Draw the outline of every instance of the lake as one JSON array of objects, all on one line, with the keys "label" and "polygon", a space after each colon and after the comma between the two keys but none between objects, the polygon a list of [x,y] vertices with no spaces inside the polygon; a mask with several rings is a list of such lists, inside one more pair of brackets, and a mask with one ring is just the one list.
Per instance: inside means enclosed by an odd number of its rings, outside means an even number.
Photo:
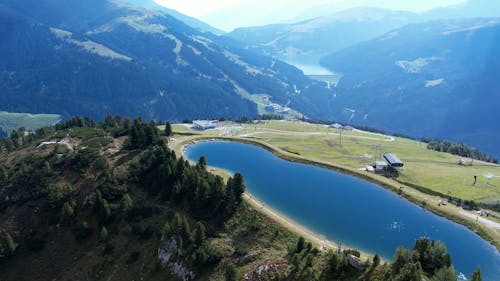
[{"label": "lake", "polygon": [[286,161],[259,147],[235,142],[218,141],[196,143],[187,147],[185,152],[186,158],[196,162],[201,156],[205,156],[209,165],[226,170],[231,173],[238,172],[243,174],[248,191],[267,205],[315,232],[325,236],[328,240],[369,253],[377,253],[387,260],[392,260],[396,248],[401,245],[410,249],[418,238],[423,237],[443,241],[451,255],[457,273],[462,272],[468,277],[480,265],[484,280],[499,280],[500,272],[500,255],[496,248],[465,227],[433,214],[387,190],[375,184],[347,175],[315,166]]}]

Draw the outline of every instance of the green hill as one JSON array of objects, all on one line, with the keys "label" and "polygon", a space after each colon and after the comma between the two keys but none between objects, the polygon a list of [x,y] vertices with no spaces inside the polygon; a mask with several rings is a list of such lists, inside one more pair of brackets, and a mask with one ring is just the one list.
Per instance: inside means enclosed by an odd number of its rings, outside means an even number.
[{"label": "green hill", "polygon": [[[156,124],[117,116],[98,123],[86,118],[74,118],[52,127],[44,127],[33,133],[13,134],[8,140],[0,139],[0,250],[0,280],[240,280],[244,276],[249,280],[372,280],[396,280],[393,278],[414,278],[404,280],[419,280],[423,276],[454,275],[447,252],[441,243],[431,243],[425,239],[420,239],[412,251],[398,249],[394,265],[382,264],[379,257],[363,257],[358,264],[360,271],[348,264],[360,253],[352,249],[341,252],[323,251],[259,213],[241,198],[245,188],[243,177],[237,173],[226,181],[221,177],[208,173],[203,159],[193,166],[169,149]],[[426,257],[441,256],[445,259],[433,260],[417,258],[416,253],[425,253]]]},{"label": "green hill", "polygon": [[58,122],[61,120],[61,116],[54,114],[38,114],[20,113],[16,113],[4,112],[0,111],[0,130],[2,130],[6,133],[9,133],[13,130],[23,127],[29,130],[35,130],[42,127],[56,124]]}]

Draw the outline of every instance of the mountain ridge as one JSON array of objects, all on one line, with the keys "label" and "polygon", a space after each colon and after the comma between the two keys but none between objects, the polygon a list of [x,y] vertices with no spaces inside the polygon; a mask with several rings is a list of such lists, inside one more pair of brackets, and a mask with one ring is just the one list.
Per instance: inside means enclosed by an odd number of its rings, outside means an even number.
[{"label": "mountain ridge", "polygon": [[[181,120],[185,118],[205,118],[255,116],[259,113],[257,104],[251,99],[254,94],[267,94],[273,102],[316,116],[325,113],[313,100],[327,98],[327,91],[321,83],[308,79],[297,69],[276,60],[257,55],[247,50],[231,39],[197,31],[172,17],[160,12],[131,7],[127,5],[117,5],[115,1],[96,1],[88,2],[52,0],[43,2],[31,1],[5,1],[1,21],[10,25],[1,30],[6,43],[1,46],[2,51],[0,69],[1,90],[7,94],[1,96],[3,110],[12,112],[53,113],[69,116],[74,114],[101,117],[106,114],[140,115],[149,119],[160,119]],[[14,14],[25,18],[24,24],[11,18]]]},{"label": "mountain ridge", "polygon": [[311,63],[317,63],[321,57],[354,44],[383,34],[392,29],[406,24],[415,19],[416,15],[408,12],[396,11],[370,7],[361,7],[347,10],[320,17],[291,24],[277,24],[260,27],[243,28],[237,29],[227,35],[243,42],[250,48],[261,51],[265,54],[290,62]]}]

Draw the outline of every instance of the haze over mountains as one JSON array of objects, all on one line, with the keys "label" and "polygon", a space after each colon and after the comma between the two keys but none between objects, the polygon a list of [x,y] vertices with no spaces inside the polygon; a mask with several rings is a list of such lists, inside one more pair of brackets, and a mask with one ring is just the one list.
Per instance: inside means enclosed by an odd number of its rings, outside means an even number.
[{"label": "haze over mountains", "polygon": [[304,12],[299,18],[311,17],[294,23],[277,24],[255,27],[245,27],[236,29],[227,35],[245,43],[248,48],[262,51],[266,54],[289,62],[297,66],[318,64],[320,58],[349,46],[380,36],[389,31],[409,24],[442,19],[483,17],[495,17],[500,16],[500,2],[480,0],[470,0],[452,6],[434,9],[421,13],[392,10],[375,7],[359,7],[338,11],[339,6],[349,7],[349,3],[332,3],[321,5]]},{"label": "haze over mountains", "polygon": [[267,55],[298,64],[317,64],[320,58],[328,54],[372,38],[416,20],[416,15],[409,12],[385,10],[378,8],[362,7],[348,10],[292,24],[280,24],[251,28],[240,28],[228,34],[228,36],[246,43],[249,48],[262,51]]}]

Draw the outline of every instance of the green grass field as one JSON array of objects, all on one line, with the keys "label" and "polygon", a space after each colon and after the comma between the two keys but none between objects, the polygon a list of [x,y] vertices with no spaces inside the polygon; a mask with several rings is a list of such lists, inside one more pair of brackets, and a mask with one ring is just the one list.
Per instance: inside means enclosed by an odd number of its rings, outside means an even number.
[{"label": "green grass field", "polygon": [[[306,158],[336,165],[340,165],[356,169],[360,169],[372,164],[384,153],[395,153],[405,164],[405,168],[400,173],[398,181],[412,185],[420,186],[442,194],[467,200],[473,200],[479,202],[494,202],[500,199],[500,178],[488,178],[484,175],[500,176],[500,166],[475,160],[472,166],[461,166],[457,164],[461,157],[449,154],[428,150],[426,144],[411,140],[399,138],[392,138],[382,135],[368,132],[348,131],[342,131],[342,142],[340,139],[339,130],[320,125],[300,122],[270,121],[264,124],[245,124],[243,130],[231,133],[231,136],[259,140],[281,149]],[[174,126],[175,133],[180,133],[177,138],[192,138],[198,136],[229,136],[218,130],[203,132],[190,130],[183,126]],[[472,186],[474,174],[478,177],[476,187]],[[465,159],[469,165],[472,159]]]},{"label": "green grass field", "polygon": [[61,120],[61,116],[54,114],[40,114],[18,113],[12,113],[8,112],[0,111],[0,126],[5,132],[9,133],[13,130],[24,126],[28,130],[35,130],[42,127],[55,124]]},{"label": "green grass field", "polygon": [[[499,214],[490,210],[489,220],[478,223],[474,212],[466,212],[460,207],[450,204],[441,207],[438,203],[449,196],[481,203],[488,202],[497,202],[500,198],[500,178],[487,178],[483,175],[500,175],[500,165],[476,161],[471,165],[461,166],[457,164],[461,157],[426,149],[426,144],[416,141],[360,131],[342,131],[342,141],[340,141],[340,131],[326,126],[300,122],[271,121],[261,124],[236,124],[229,122],[221,122],[220,128],[203,132],[191,130],[184,125],[173,125],[174,136],[169,140],[169,144],[177,155],[182,155],[182,147],[198,139],[220,138],[253,143],[268,148],[283,158],[305,163],[317,164],[344,172],[376,183],[400,194],[407,199],[441,216],[462,224],[500,248],[500,230],[490,223],[498,222]],[[405,164],[405,169],[401,171],[397,181],[365,171],[364,167],[371,165],[384,153],[395,153]],[[476,187],[472,186],[474,174],[478,177]],[[465,159],[469,165],[472,159]]]}]

